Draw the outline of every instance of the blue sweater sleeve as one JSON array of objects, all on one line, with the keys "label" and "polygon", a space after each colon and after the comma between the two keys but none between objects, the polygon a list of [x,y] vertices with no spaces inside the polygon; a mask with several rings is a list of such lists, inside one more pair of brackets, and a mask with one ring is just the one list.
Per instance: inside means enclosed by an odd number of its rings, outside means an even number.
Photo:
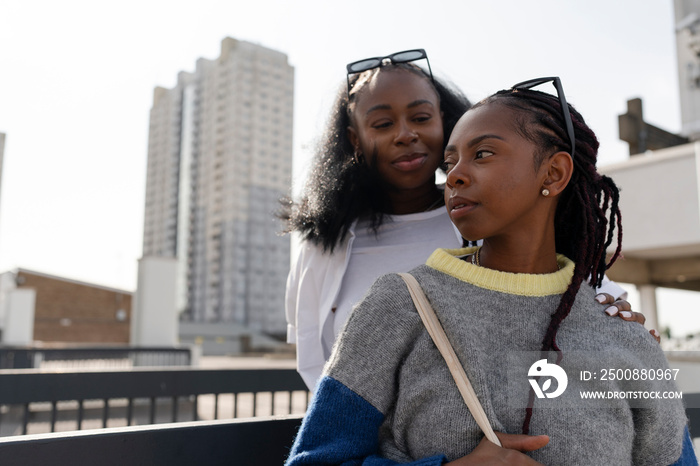
[{"label": "blue sweater sleeve", "polygon": [[[286,464],[287,466],[308,465],[340,465],[389,466],[399,464],[378,456],[379,429],[384,419],[384,415],[368,402],[341,383],[332,378],[325,376],[319,382],[314,397],[298,433]],[[419,460],[408,464],[418,466],[435,466],[443,464],[446,459],[443,454]]]},{"label": "blue sweater sleeve", "polygon": [[698,466],[697,456],[696,456],[690,436],[688,427],[686,427],[684,432],[683,449],[680,457],[672,466]]}]

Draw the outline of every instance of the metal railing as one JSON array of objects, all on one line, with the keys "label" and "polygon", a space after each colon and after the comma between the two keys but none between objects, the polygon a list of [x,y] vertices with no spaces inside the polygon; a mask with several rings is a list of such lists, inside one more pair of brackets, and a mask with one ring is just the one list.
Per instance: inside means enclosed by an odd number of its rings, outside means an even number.
[{"label": "metal railing", "polygon": [[11,435],[161,423],[263,416],[305,412],[309,399],[308,388],[294,369],[242,369],[220,370],[188,369],[137,369],[127,371],[57,372],[34,370],[1,371],[0,376],[0,435]]}]

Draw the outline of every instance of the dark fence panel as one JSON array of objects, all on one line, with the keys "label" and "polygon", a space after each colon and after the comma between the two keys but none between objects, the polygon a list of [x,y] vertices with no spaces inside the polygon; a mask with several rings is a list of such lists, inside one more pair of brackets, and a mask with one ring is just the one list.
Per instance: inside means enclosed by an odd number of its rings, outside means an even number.
[{"label": "dark fence panel", "polygon": [[700,438],[700,393],[694,393],[688,394],[684,393],[683,396],[684,403],[686,407],[686,414],[689,418],[690,434],[692,438]]},{"label": "dark fence panel", "polygon": [[232,465],[281,466],[287,456],[301,421],[301,416],[287,416],[274,419],[255,419],[207,422],[198,422],[85,431],[69,434],[43,434],[0,438],[0,457],[4,466],[85,465],[166,465],[170,466],[189,465]]},{"label": "dark fence panel", "polygon": [[25,371],[3,371],[0,375],[0,404],[19,404],[28,402],[91,399],[165,397],[221,393],[306,390],[306,385],[294,369],[173,369],[165,368],[157,370],[137,368],[129,371],[104,371],[63,373],[59,372]]},{"label": "dark fence panel", "polygon": [[[233,395],[233,409],[227,417],[238,417],[239,394],[252,394],[252,410],[248,410],[255,417],[259,393],[270,393],[270,414],[292,414],[292,393],[302,391],[304,410],[308,401],[309,395],[306,385],[294,369],[233,369],[229,370],[177,369],[136,369],[125,371],[74,372],[69,373],[28,370],[4,371],[0,374],[0,404],[7,413],[0,416],[0,427],[9,422],[17,423],[22,426],[21,433],[26,435],[30,422],[50,422],[50,432],[55,431],[56,420],[66,421],[66,413],[72,413],[77,424],[76,429],[82,429],[85,416],[102,417],[102,427],[107,427],[108,420],[120,409],[119,418],[126,419],[126,425],[132,425],[135,408],[143,411],[145,403],[150,414],[140,424],[156,422],[157,401],[167,400],[166,407],[171,413],[165,422],[183,421],[177,410],[182,410],[188,421],[198,420],[198,405],[200,395],[214,395],[212,419],[218,419],[220,396],[229,394]],[[275,412],[275,394],[286,395],[287,412]],[[118,409],[111,407],[110,400],[122,400],[122,406]],[[63,410],[58,403],[75,402],[75,406]],[[101,407],[95,408],[89,400],[102,400]],[[51,403],[47,408],[38,403]],[[183,398],[186,405],[181,407]]]}]

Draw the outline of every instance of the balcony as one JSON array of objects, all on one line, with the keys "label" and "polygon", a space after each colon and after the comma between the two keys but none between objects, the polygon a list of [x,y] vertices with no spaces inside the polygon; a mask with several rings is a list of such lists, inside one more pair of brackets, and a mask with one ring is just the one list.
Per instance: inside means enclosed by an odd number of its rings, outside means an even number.
[{"label": "balcony", "polygon": [[622,212],[623,234],[623,257],[607,272],[612,280],[636,285],[640,292],[641,310],[647,317],[649,327],[657,329],[655,288],[660,287],[700,291],[700,143],[686,144],[633,156],[625,162],[600,168],[601,172],[613,178],[621,189],[620,206]]},{"label": "balcony", "polygon": [[621,189],[620,205],[623,216],[623,247],[624,259],[618,262],[610,271],[610,277],[618,281],[637,284],[647,284],[696,291],[700,290],[700,143],[691,143],[632,157],[625,162],[601,168],[601,172],[612,177]]}]

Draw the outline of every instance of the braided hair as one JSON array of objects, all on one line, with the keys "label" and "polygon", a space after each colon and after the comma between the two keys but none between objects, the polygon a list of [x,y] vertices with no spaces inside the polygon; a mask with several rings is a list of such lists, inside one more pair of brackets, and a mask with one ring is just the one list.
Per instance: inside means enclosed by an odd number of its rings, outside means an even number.
[{"label": "braided hair", "polygon": [[[569,104],[575,135],[574,169],[570,182],[560,196],[555,215],[555,233],[556,251],[572,260],[576,264],[570,285],[564,293],[556,310],[552,315],[541,345],[541,352],[556,351],[560,362],[562,354],[556,340],[557,332],[564,319],[569,315],[579,288],[586,277],[592,287],[600,287],[606,269],[610,267],[620,255],[622,238],[621,214],[619,207],[619,190],[611,178],[597,173],[596,164],[599,143],[594,133],[586,124],[583,117]],[[539,148],[535,155],[535,169],[539,168],[546,156],[558,151],[572,152],[559,100],[552,95],[529,89],[511,89],[498,92],[473,107],[493,102],[498,102],[516,111],[516,126],[519,133]],[[535,392],[530,391],[530,400],[523,425],[523,433],[528,434]],[[616,249],[610,260],[606,264],[606,250],[616,240]]]},{"label": "braided hair", "polygon": [[388,211],[387,199],[382,189],[381,179],[373,164],[357,163],[354,156],[354,149],[346,130],[351,123],[352,113],[361,90],[379,73],[390,71],[410,72],[431,83],[439,97],[446,143],[456,123],[471,105],[462,92],[447,82],[436,78],[432,79],[423,69],[411,63],[385,64],[387,65],[350,76],[351,91],[349,93],[345,82],[339,87],[324,134],[316,148],[312,168],[302,191],[301,200],[295,201],[289,197],[281,199],[282,209],[276,215],[284,221],[284,233],[298,231],[303,239],[323,246],[324,250],[332,253],[338,242],[344,240],[354,220],[362,216],[368,216],[371,228],[376,232],[383,222],[384,212]]}]

